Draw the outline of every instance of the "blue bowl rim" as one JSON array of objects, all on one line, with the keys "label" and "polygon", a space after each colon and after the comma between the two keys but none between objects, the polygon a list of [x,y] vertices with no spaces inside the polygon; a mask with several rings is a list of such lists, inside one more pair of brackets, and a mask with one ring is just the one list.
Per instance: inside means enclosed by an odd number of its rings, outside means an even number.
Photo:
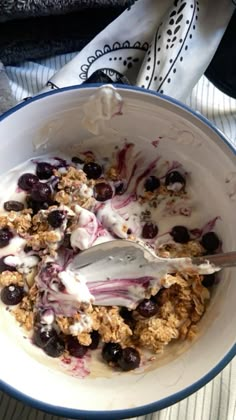
[{"label": "blue bowl rim", "polygon": [[[114,410],[105,411],[72,409],[64,407],[60,407],[46,403],[30,397],[4,382],[0,380],[0,389],[7,393],[18,400],[37,409],[56,415],[77,419],[116,420],[145,415],[168,407],[178,402],[194,393],[204,386],[209,382],[226,367],[229,362],[236,356],[236,342],[225,356],[218,362],[216,366],[200,379],[186,388],[170,396],[158,401],[148,404],[130,409]],[[154,91],[133,86],[113,84],[119,89],[130,90],[144,93],[148,95],[157,97],[167,102],[175,105],[183,109],[205,124],[221,138],[235,156],[236,150],[223,134],[217,127],[201,114],[196,112],[186,105],[177,100],[166,95],[162,95]],[[102,84],[88,84],[76,85],[52,90],[40,94],[24,101],[4,113],[0,117],[0,122],[20,109],[34,102],[55,94],[59,94],[66,91],[84,89],[92,89],[102,86]]]}]

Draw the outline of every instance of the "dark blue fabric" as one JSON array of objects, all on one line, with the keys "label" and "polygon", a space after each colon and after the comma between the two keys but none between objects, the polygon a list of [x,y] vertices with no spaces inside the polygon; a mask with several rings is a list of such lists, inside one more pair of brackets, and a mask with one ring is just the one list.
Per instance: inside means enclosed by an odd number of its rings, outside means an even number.
[{"label": "dark blue fabric", "polygon": [[207,77],[215,86],[228,95],[236,99],[236,10],[228,26],[220,44],[208,68],[205,73]]}]

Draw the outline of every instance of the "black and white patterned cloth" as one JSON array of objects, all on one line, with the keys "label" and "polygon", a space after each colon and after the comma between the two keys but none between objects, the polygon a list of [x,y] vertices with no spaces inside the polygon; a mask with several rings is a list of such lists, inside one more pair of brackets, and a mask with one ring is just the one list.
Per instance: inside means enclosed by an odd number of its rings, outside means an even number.
[{"label": "black and white patterned cloth", "polygon": [[131,84],[150,89],[184,100],[191,91],[208,66],[218,46],[234,10],[234,3],[230,0],[136,0],[134,3],[92,41],[72,60],[50,79],[47,87],[54,88],[80,84],[84,82],[97,70],[101,70],[115,82],[125,75]]}]

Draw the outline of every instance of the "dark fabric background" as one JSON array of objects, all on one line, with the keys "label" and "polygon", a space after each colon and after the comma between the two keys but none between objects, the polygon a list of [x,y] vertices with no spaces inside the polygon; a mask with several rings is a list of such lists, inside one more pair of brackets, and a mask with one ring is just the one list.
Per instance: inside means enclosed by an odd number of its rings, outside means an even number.
[{"label": "dark fabric background", "polygon": [[212,60],[205,74],[210,81],[214,84],[222,91],[228,95],[236,99],[236,10],[229,24],[215,55]]},{"label": "dark fabric background", "polygon": [[[6,0],[4,1],[0,0],[0,60],[6,65],[14,65],[26,60],[35,60],[53,55],[67,52],[78,51],[86,45],[89,41],[124,11],[127,7],[132,5],[135,2],[131,0],[98,0],[94,1],[60,0]],[[12,19],[17,17],[24,19]],[[13,20],[6,20],[10,18]]]},{"label": "dark fabric background", "polygon": [[[136,0],[0,0],[0,60],[6,65],[16,65],[25,60],[35,60],[58,54],[80,50],[102,30],[122,13],[126,7],[130,7]],[[230,96],[236,98],[236,73],[235,69],[236,61],[236,12],[235,12],[213,59],[205,74],[218,88]]]},{"label": "dark fabric background", "polygon": [[127,7],[131,5],[135,1],[129,0],[0,0],[0,22],[3,21],[21,18],[27,18],[35,16],[37,17],[41,16],[62,14],[67,13],[71,13],[75,11],[91,8],[99,8],[103,7],[106,8]]}]

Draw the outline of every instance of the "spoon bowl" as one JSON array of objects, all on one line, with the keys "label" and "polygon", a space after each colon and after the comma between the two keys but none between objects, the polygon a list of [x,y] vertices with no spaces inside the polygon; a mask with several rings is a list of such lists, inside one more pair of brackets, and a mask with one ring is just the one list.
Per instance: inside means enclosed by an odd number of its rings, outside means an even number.
[{"label": "spoon bowl", "polygon": [[136,242],[128,240],[114,240],[96,245],[76,255],[69,265],[68,269],[76,272],[83,277],[88,287],[90,292],[94,297],[94,301],[96,305],[116,305],[125,306],[132,309],[136,307],[141,300],[157,293],[162,286],[161,280],[168,274],[179,272],[186,272],[186,275],[194,272],[204,276],[218,271],[223,267],[235,265],[236,261],[236,252],[193,258],[188,257],[180,258],[162,258],[156,255],[153,249],[140,241]]}]

